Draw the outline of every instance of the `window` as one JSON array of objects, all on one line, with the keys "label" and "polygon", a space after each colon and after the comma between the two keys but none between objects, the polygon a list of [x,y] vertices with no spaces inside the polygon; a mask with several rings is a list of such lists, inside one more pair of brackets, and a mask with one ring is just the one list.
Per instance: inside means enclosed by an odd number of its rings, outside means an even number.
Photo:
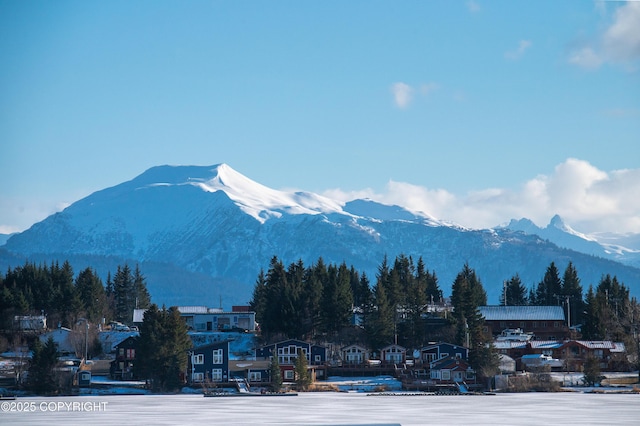
[{"label": "window", "polygon": [[204,354],[194,354],[192,358],[192,362],[194,365],[199,364],[204,364]]},{"label": "window", "polygon": [[213,350],[213,354],[212,363],[215,364],[222,364],[223,362],[223,349],[216,349],[218,350]]},{"label": "window", "polygon": [[126,352],[126,358],[129,359],[134,359],[135,357],[135,349],[127,349]]},{"label": "window", "polygon": [[211,374],[212,381],[222,381],[223,377],[222,374],[222,369],[212,369]]},{"label": "window", "polygon": [[594,351],[594,357],[602,359],[604,356],[604,351],[601,349],[597,349],[595,350]]},{"label": "window", "polygon": [[451,378],[451,374],[450,370],[442,370],[441,372],[441,376],[442,380],[450,380]]},{"label": "window", "polygon": [[284,379],[287,380],[293,380],[294,378],[294,371],[292,370],[285,370],[284,373]]},{"label": "window", "polygon": [[425,353],[424,356],[424,360],[429,363],[435,361],[436,359],[436,354],[434,353]]},{"label": "window", "polygon": [[249,373],[249,381],[252,382],[260,382],[262,381],[261,372],[253,372],[253,371]]},{"label": "window", "polygon": [[320,363],[321,361],[321,355],[315,355],[314,361],[316,362],[314,363]]},{"label": "window", "polygon": [[120,357],[124,356],[124,348],[119,348],[119,356],[122,356]]},{"label": "window", "polygon": [[560,327],[560,323],[556,321],[555,323],[554,321],[554,328],[558,328]]},{"label": "window", "polygon": [[361,363],[363,358],[361,353],[346,352],[346,359],[347,363]]},{"label": "window", "polygon": [[294,345],[290,345],[284,347],[278,348],[278,356],[279,364],[284,365],[290,365],[294,364],[297,357],[298,349],[301,349],[305,357],[309,360],[309,356],[308,356],[306,348],[300,348]]},{"label": "window", "polygon": [[192,381],[195,382],[200,382],[204,381],[204,373],[200,372],[201,373],[192,373]]}]

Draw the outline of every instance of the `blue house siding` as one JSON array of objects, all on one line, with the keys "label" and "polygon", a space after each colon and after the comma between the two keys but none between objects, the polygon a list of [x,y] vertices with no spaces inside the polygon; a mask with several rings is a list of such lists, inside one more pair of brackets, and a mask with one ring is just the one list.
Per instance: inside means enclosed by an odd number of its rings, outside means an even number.
[{"label": "blue house siding", "polygon": [[226,382],[230,380],[229,367],[229,340],[222,342],[218,342],[195,348],[189,351],[189,356],[188,381],[191,383],[201,383],[206,381],[217,382]]},{"label": "blue house siding", "polygon": [[460,359],[464,360],[468,360],[468,356],[469,352],[468,348],[444,342],[426,346],[421,349],[420,361],[425,364],[428,364],[448,357]]},{"label": "blue house siding", "polygon": [[324,346],[313,345],[307,342],[293,339],[283,341],[257,349],[256,354],[257,358],[267,359],[277,354],[280,366],[290,365],[294,365],[300,349],[307,355],[307,361],[309,365],[324,365],[327,359],[327,350]]}]

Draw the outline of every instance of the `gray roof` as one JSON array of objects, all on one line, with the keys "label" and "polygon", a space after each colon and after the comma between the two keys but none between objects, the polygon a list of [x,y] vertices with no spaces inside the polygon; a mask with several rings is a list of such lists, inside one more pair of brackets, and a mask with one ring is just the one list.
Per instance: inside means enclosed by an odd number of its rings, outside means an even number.
[{"label": "gray roof", "polygon": [[556,321],[565,321],[564,309],[560,306],[480,306],[479,309],[485,320],[496,321]]}]

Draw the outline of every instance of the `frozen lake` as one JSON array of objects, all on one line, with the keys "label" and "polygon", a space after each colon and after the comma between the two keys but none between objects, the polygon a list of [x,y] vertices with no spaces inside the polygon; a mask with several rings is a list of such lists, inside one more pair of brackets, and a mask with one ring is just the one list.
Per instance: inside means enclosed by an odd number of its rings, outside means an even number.
[{"label": "frozen lake", "polygon": [[[525,394],[504,394],[480,396],[369,396],[363,393],[305,393],[294,397],[205,398],[200,395],[83,396],[78,397],[45,398],[35,397],[1,402],[0,424],[23,425],[45,425],[49,426],[79,424],[110,425],[168,425],[191,424],[242,425],[418,425],[544,425],[553,424],[576,425],[581,424],[638,425],[640,417],[640,394],[529,393]],[[28,412],[7,411],[12,408],[19,408]]]}]

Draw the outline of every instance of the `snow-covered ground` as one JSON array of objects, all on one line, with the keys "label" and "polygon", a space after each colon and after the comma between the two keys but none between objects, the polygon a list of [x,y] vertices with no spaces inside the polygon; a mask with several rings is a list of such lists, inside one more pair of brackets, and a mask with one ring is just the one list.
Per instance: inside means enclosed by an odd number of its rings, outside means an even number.
[{"label": "snow-covered ground", "polygon": [[0,423],[16,425],[44,425],[51,426],[75,424],[126,425],[173,425],[196,424],[243,425],[404,425],[511,425],[580,424],[635,425],[640,417],[640,394],[531,393],[466,396],[370,396],[366,393],[323,392],[319,393],[303,393],[296,397],[204,398],[200,395],[89,396],[62,398],[20,398],[13,402],[24,411],[9,410],[10,405],[2,405],[3,410],[0,414]]}]

